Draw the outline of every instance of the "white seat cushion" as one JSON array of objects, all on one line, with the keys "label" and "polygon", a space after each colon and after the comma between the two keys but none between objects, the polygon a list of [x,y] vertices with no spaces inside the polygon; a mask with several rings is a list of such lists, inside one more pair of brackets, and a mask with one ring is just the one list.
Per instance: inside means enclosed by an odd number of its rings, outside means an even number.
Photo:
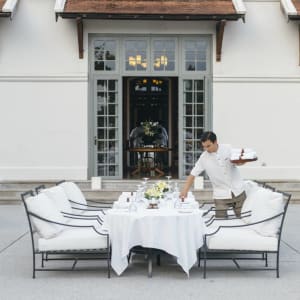
[{"label": "white seat cushion", "polygon": [[85,198],[83,194],[79,188],[75,183],[71,182],[64,182],[59,185],[60,186],[64,189],[64,190],[69,200],[80,203],[86,205],[87,203]]},{"label": "white seat cushion", "polygon": [[40,238],[38,241],[38,249],[41,251],[66,250],[73,250],[96,249],[102,249],[107,248],[107,237],[102,235],[97,234],[92,228],[74,228],[70,229],[66,229],[56,236],[50,239],[46,239]]},{"label": "white seat cushion", "polygon": [[[26,198],[25,201],[29,212],[31,212],[43,218],[48,219],[55,222],[64,223],[64,219],[62,215],[57,208],[49,198],[44,194],[39,194],[39,195],[31,197]],[[34,217],[30,217],[39,235],[45,239],[48,239],[57,235],[63,230],[63,226],[56,224],[44,221]]]},{"label": "white seat cushion", "polygon": [[43,190],[42,193],[46,194],[53,202],[56,207],[57,207],[59,211],[63,212],[72,213],[72,208],[67,196],[64,190],[61,186],[56,186],[54,187],[53,187]]},{"label": "white seat cushion", "polygon": [[278,242],[277,238],[271,237],[266,237],[259,234],[255,231],[245,227],[243,228],[221,228],[219,232],[214,235],[207,238],[207,244],[209,249],[222,250],[246,250],[269,251],[276,251],[277,249]]}]

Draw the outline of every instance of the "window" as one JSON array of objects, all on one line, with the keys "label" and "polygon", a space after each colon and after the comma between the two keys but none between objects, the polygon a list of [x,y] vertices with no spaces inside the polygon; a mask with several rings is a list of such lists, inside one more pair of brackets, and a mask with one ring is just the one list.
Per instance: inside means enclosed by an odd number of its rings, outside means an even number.
[{"label": "window", "polygon": [[184,170],[183,168],[184,175],[189,175],[191,170],[201,153],[200,142],[201,136],[204,130],[205,126],[205,108],[204,85],[204,79],[200,80],[184,80],[183,83],[183,158]]},{"label": "window", "polygon": [[94,43],[94,67],[95,71],[115,71],[116,69],[116,55],[117,45],[116,41],[112,40],[95,40]]},{"label": "window", "polygon": [[119,164],[118,157],[119,149],[118,122],[118,80],[97,80],[97,134],[96,138],[97,148],[97,162],[98,176],[115,176],[119,175]]},{"label": "window", "polygon": [[206,40],[200,41],[202,40],[185,40],[184,43],[184,63],[185,63],[184,67],[185,71],[191,72],[202,71],[207,71],[207,58],[208,44]]},{"label": "window", "polygon": [[154,40],[153,43],[153,70],[156,71],[175,71],[176,58],[175,53],[176,45],[175,40],[168,40],[162,39],[160,40]]},{"label": "window", "polygon": [[147,41],[145,40],[128,40],[126,41],[125,42],[125,70],[128,71],[146,71],[148,66],[147,51]]}]

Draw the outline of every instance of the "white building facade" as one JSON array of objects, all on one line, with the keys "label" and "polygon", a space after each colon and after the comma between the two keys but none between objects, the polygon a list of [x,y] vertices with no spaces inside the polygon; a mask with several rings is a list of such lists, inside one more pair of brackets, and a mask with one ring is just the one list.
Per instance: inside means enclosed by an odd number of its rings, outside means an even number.
[{"label": "white building facade", "polygon": [[[125,178],[130,159],[127,147],[129,133],[140,112],[134,108],[143,97],[144,88],[160,91],[165,103],[160,109],[158,119],[162,119],[168,129],[171,152],[168,157],[169,164],[177,164],[175,172],[179,178],[184,178],[199,155],[199,139],[203,129],[216,131],[220,143],[229,143],[236,147],[250,147],[255,149],[259,159],[240,168],[245,178],[294,180],[300,179],[300,157],[298,153],[300,142],[297,138],[297,129],[299,125],[300,95],[299,28],[298,13],[292,2],[268,1],[247,1],[235,3],[244,5],[245,10],[236,21],[227,20],[223,35],[216,32],[216,20],[156,20],[84,19],[81,27],[78,18],[56,18],[54,7],[58,13],[64,9],[65,1],[43,0],[9,1],[14,18],[0,17],[0,180],[30,180],[67,179],[84,180],[94,176],[101,176],[105,178]],[[81,47],[78,37],[82,28],[83,39]],[[222,38],[221,51],[217,42],[218,38]],[[221,53],[220,61],[216,56]]]}]

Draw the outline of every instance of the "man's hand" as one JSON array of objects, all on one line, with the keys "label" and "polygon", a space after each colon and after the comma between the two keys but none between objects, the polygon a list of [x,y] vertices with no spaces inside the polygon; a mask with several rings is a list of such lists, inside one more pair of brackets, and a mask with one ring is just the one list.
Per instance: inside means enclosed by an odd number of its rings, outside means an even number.
[{"label": "man's hand", "polygon": [[182,198],[186,198],[189,190],[194,181],[194,177],[195,178],[193,175],[189,175],[187,179],[184,187],[182,191],[181,192],[179,197]]},{"label": "man's hand", "polygon": [[182,191],[179,196],[180,199],[188,197],[187,196],[187,192],[183,191]]}]

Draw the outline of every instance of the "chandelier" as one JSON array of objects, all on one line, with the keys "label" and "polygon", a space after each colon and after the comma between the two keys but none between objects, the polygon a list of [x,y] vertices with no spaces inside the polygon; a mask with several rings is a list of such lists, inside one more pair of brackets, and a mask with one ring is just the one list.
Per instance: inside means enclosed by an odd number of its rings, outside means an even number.
[{"label": "chandelier", "polygon": [[161,56],[156,58],[154,63],[154,67],[159,68],[162,66],[167,66],[168,62],[168,60],[167,56],[163,55]]},{"label": "chandelier", "polygon": [[138,65],[142,66],[145,70],[147,67],[147,62],[142,62],[142,56],[137,54],[134,58],[134,56],[129,56],[128,61],[130,66],[134,67]]},{"label": "chandelier", "polygon": [[[142,56],[138,54],[135,56],[129,56],[128,58],[128,62],[130,66],[135,67],[138,65],[145,69],[147,68],[147,63],[146,61],[142,61]],[[160,55],[162,56],[155,58],[154,66],[155,68],[159,68],[162,66],[167,66],[168,64],[168,57],[164,55]]]}]

